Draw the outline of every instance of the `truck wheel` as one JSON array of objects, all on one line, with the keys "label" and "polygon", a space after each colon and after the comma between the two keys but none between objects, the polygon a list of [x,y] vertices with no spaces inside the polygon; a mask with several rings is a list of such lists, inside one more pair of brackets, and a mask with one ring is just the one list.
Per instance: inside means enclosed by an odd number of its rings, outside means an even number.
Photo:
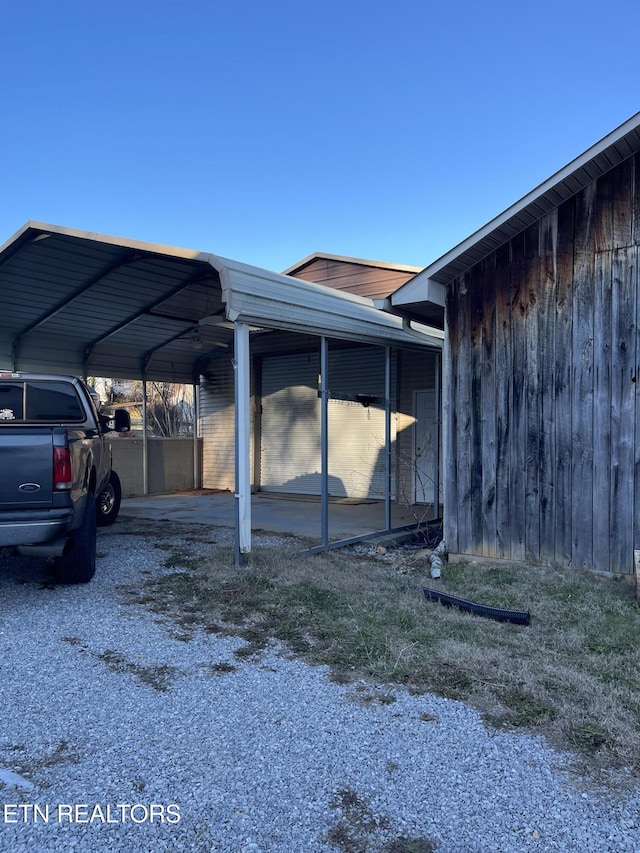
[{"label": "truck wheel", "polygon": [[96,562],[96,504],[90,493],[87,497],[83,519],[79,528],[74,532],[68,552],[55,560],[57,573],[57,579],[60,583],[67,584],[88,583],[95,574]]},{"label": "truck wheel", "polygon": [[111,525],[115,522],[119,512],[121,500],[121,484],[118,475],[113,471],[111,471],[109,481],[96,500],[97,520],[98,526],[107,526]]}]

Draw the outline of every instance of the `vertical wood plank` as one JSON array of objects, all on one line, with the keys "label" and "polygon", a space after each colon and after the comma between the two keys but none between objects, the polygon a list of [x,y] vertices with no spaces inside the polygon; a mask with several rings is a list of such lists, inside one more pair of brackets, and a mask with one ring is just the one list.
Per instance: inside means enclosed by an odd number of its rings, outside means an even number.
[{"label": "vertical wood plank", "polygon": [[444,488],[444,508],[443,531],[448,550],[454,553],[459,553],[457,483],[458,457],[458,390],[457,375],[459,359],[459,284],[454,280],[447,289],[445,300],[446,323],[445,346],[443,365],[443,425],[445,433],[443,442]]},{"label": "vertical wood plank", "polygon": [[610,492],[611,470],[611,357],[612,327],[611,252],[598,252],[595,258],[594,281],[595,290],[594,301],[594,409],[593,440],[594,448],[593,481],[595,509],[593,523],[593,567],[603,571],[610,571]]},{"label": "vertical wood plank", "polygon": [[[633,522],[634,540],[634,547],[640,550],[640,394],[639,390],[640,378],[640,342],[636,338],[635,367],[633,379],[635,398],[634,464],[634,518]],[[640,153],[633,158],[632,182],[633,191],[632,204],[632,256],[635,272],[636,312],[636,336],[640,327],[640,182]],[[640,584],[637,576],[636,581]]]},{"label": "vertical wood plank", "polygon": [[635,377],[636,299],[636,283],[635,252],[625,248],[616,250],[613,254],[612,275],[612,319],[613,337],[611,375],[611,508],[610,524],[611,544],[611,571],[631,574],[633,570],[634,464]]},{"label": "vertical wood plank", "polygon": [[[640,341],[638,341],[638,330],[640,330],[640,187],[640,154],[636,154],[632,159],[632,165],[630,181],[632,188],[631,207],[632,211],[631,240],[632,245],[631,258],[635,272],[633,282],[635,286],[636,302],[636,337],[634,373],[632,379],[634,390],[635,423],[634,436],[634,491],[633,536],[635,549],[640,549],[640,395],[639,391],[640,375]],[[636,576],[638,598],[640,602],[640,579]]]},{"label": "vertical wood plank", "polygon": [[613,220],[613,233],[612,238],[613,248],[621,248],[630,246],[632,242],[633,209],[634,189],[634,163],[633,158],[629,158],[618,165],[613,172],[614,197]]},{"label": "vertical wood plank", "polygon": [[614,170],[601,176],[593,186],[595,193],[593,208],[592,231],[593,248],[595,252],[603,252],[614,248],[614,209],[615,187]]},{"label": "vertical wood plank", "polygon": [[460,553],[473,553],[471,481],[471,457],[472,413],[471,342],[471,311],[470,278],[466,272],[459,280],[458,303],[458,352],[456,372],[457,390],[456,398],[457,420],[457,477],[456,481],[457,491],[457,534]]},{"label": "vertical wood plank", "polygon": [[540,225],[541,254],[540,291],[538,306],[539,339],[538,350],[540,393],[540,457],[539,461],[540,481],[539,485],[540,505],[540,558],[547,562],[555,561],[555,522],[556,498],[555,485],[556,463],[555,428],[555,352],[558,214],[557,208],[542,219]]},{"label": "vertical wood plank", "polygon": [[536,562],[540,558],[540,502],[539,498],[540,472],[541,408],[539,380],[539,315],[538,302],[540,287],[540,227],[538,222],[525,231],[525,253],[524,284],[526,304],[525,321],[526,368],[525,373],[526,436],[525,459],[525,557]]},{"label": "vertical wood plank", "polygon": [[526,492],[525,458],[526,438],[526,389],[525,385],[526,365],[526,344],[525,321],[527,310],[527,296],[525,284],[525,255],[524,234],[519,234],[511,240],[511,283],[512,287],[511,328],[511,344],[513,377],[512,394],[512,414],[509,447],[510,469],[510,506],[511,522],[510,526],[511,554],[512,559],[523,560],[525,557],[525,533],[526,523],[525,514]]},{"label": "vertical wood plank", "polygon": [[573,333],[573,384],[572,405],[573,427],[572,488],[572,560],[575,566],[589,568],[593,563],[593,343],[594,297],[593,279],[594,265],[594,227],[596,190],[597,182],[593,182],[576,196],[574,270]]},{"label": "vertical wood plank", "polygon": [[482,444],[483,426],[482,421],[483,323],[482,265],[477,263],[469,272],[469,281],[471,316],[470,342],[471,352],[470,362],[471,390],[470,457],[470,487],[469,491],[471,518],[470,540],[472,553],[484,554],[483,547],[482,522],[483,474],[482,467],[483,457]]},{"label": "vertical wood plank", "polygon": [[482,481],[482,554],[488,557],[495,557],[497,553],[496,526],[496,391],[495,346],[496,306],[495,273],[496,258],[494,253],[482,263],[482,307],[481,414],[481,459]]},{"label": "vertical wood plank", "polygon": [[636,154],[631,160],[631,173],[630,180],[632,192],[631,206],[632,212],[631,232],[630,245],[640,246],[640,154]]},{"label": "vertical wood plank", "polygon": [[[636,341],[634,357],[634,370],[632,378],[634,399],[635,419],[634,439],[633,506],[633,536],[634,548],[640,549],[640,394],[637,387],[640,382],[640,341],[638,341],[638,332],[640,328],[640,273],[638,269],[640,262],[640,198],[640,154],[636,154],[631,160],[631,172],[629,178],[631,186],[631,234],[630,243],[632,247],[630,255],[630,260],[635,271],[633,279],[636,297]],[[640,601],[640,582],[636,575],[636,581],[638,593],[638,601]]]},{"label": "vertical wood plank", "polygon": [[573,290],[574,200],[569,200],[558,208],[557,243],[557,278],[555,298],[554,369],[554,390],[555,492],[555,558],[558,563],[569,564],[572,557],[572,449],[573,443],[572,412]]},{"label": "vertical wood plank", "polygon": [[505,244],[496,251],[494,278],[496,299],[495,309],[496,438],[495,499],[496,533],[496,557],[511,558],[511,535],[510,531],[511,517],[510,486],[510,442],[511,402],[513,382],[511,331],[511,283],[510,250],[509,244]]}]

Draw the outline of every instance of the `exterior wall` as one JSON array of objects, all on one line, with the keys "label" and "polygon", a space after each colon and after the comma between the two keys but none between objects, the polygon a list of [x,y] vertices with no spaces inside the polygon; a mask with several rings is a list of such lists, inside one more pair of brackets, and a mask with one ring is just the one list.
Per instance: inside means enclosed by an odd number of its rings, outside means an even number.
[{"label": "exterior wall", "polygon": [[319,370],[319,354],[317,350],[305,353],[265,357],[261,362],[261,434],[255,438],[260,444],[260,463],[257,475],[261,490],[285,493],[319,494],[320,473],[319,400],[317,390],[317,382]]},{"label": "exterior wall", "polygon": [[[317,391],[319,367],[319,343],[304,336],[263,335],[252,342],[252,383],[254,394],[252,428],[254,439],[252,443],[253,485],[266,491],[306,494],[320,494],[320,403]],[[329,383],[333,398],[329,403],[329,473],[330,493],[336,497],[371,498],[382,499],[384,494],[384,352],[380,347],[333,348],[329,348]],[[415,497],[413,456],[414,452],[414,390],[434,389],[436,360],[440,355],[427,351],[416,352],[402,351],[392,355],[392,496],[402,505],[412,505]],[[210,363],[200,396],[200,428],[203,439],[203,487],[234,490],[234,392],[231,356],[224,356]],[[380,401],[366,408],[352,398],[360,392],[380,396]],[[286,346],[284,353],[276,356],[269,347]],[[296,343],[304,349],[295,352]]]},{"label": "exterior wall", "polygon": [[[256,335],[251,342],[252,366],[252,464],[254,489],[311,494],[320,494],[320,402],[316,391],[319,368],[319,338],[280,331]],[[384,398],[384,350],[374,347],[330,348],[329,381],[334,397],[329,404],[329,471],[330,493],[336,496],[384,498],[384,409],[382,403],[365,408],[353,400],[338,399],[365,392]],[[230,354],[209,362],[200,395],[200,433],[203,438],[203,487],[235,489],[234,455],[234,385]],[[371,298],[384,298],[414,276],[415,271],[320,256],[289,272],[293,276]],[[413,432],[411,427],[414,379],[422,390],[433,380],[433,354],[426,352],[404,357],[408,368],[402,381],[392,380],[392,442],[395,446],[397,422],[405,418],[401,464],[399,451],[392,452],[392,494],[401,503],[413,504],[413,483],[408,491],[400,495],[399,466],[405,464],[404,478],[412,477]],[[277,356],[281,378],[274,377],[277,387],[264,387],[263,365],[274,365]],[[397,411],[396,391],[405,394],[404,408]],[[394,354],[391,374],[396,378],[397,362]],[[424,359],[426,373],[422,373],[419,359]],[[362,357],[354,357],[355,352],[365,353]]]},{"label": "exterior wall", "polygon": [[633,549],[640,546],[640,402],[637,393],[637,329],[640,325],[638,286],[638,246],[640,242],[640,160],[637,155],[625,161],[490,255],[449,286],[446,311],[448,338],[445,421],[447,452],[445,482],[445,536],[450,552],[564,564],[622,573],[633,572]]},{"label": "exterior wall", "polygon": [[200,434],[203,440],[203,458],[202,481],[204,488],[211,488],[235,490],[235,438],[234,379],[231,355],[212,361],[206,377],[201,386],[200,399]]},{"label": "exterior wall", "polygon": [[[148,486],[149,494],[159,494],[194,489],[194,444],[192,438],[149,438],[148,443]],[[110,441],[112,453],[112,464],[121,481],[123,498],[144,494],[143,471],[143,439],[115,438]],[[199,465],[201,465],[202,441],[199,439]]]},{"label": "exterior wall", "polygon": [[[328,404],[329,478],[329,495],[336,497],[363,498],[383,498],[385,489],[384,472],[385,426],[384,393],[384,350],[379,347],[330,348],[328,372],[331,397]],[[261,401],[262,415],[260,485],[265,491],[319,495],[321,490],[321,469],[320,428],[321,404],[318,394],[319,353],[317,348],[312,352],[266,357],[262,360]],[[365,408],[355,398],[358,393],[377,397],[378,401]],[[391,441],[395,441],[395,418],[391,419]],[[391,408],[395,411],[395,398]]]}]

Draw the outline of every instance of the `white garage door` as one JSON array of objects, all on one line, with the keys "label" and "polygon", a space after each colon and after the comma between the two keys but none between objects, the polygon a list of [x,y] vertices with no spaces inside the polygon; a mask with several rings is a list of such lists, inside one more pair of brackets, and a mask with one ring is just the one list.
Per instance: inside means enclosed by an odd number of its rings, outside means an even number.
[{"label": "white garage door", "polygon": [[[384,498],[384,352],[381,348],[363,347],[355,349],[329,350],[329,386],[332,397],[329,402],[329,494],[334,497],[365,498]],[[319,355],[317,352],[264,358],[262,372],[261,488],[266,491],[319,495],[321,488],[320,427],[320,402],[318,394]],[[376,401],[365,407],[354,398],[360,394],[376,397]]]}]

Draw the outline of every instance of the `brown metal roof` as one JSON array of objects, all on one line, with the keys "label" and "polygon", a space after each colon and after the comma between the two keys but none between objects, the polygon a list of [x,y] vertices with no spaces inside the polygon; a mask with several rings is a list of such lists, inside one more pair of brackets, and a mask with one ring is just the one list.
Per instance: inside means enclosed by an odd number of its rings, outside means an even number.
[{"label": "brown metal roof", "polygon": [[326,260],[377,268],[385,270],[410,273],[414,274],[420,271],[423,267],[418,267],[385,262],[317,252],[311,254],[300,261],[284,270],[284,274],[291,275],[297,275],[301,270],[319,260]]},{"label": "brown metal roof", "polygon": [[318,253],[309,256],[297,264],[287,269],[287,274],[339,290],[367,297],[376,300],[385,300],[402,285],[416,274],[422,268],[325,254]]}]

